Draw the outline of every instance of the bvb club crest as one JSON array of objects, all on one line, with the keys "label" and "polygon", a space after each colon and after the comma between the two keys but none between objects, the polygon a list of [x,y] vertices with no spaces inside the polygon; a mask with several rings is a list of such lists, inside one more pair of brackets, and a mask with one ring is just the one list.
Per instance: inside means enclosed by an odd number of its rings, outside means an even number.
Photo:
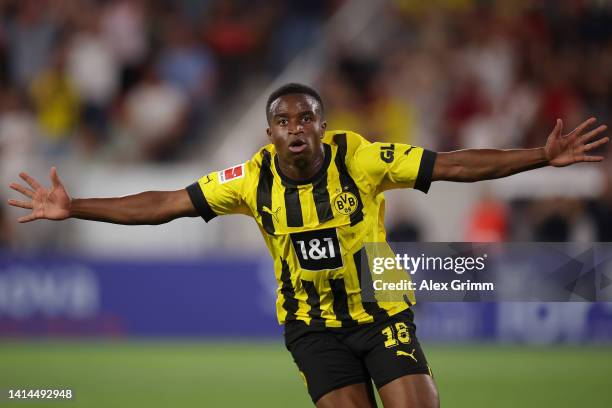
[{"label": "bvb club crest", "polygon": [[352,193],[347,191],[343,191],[334,198],[333,203],[333,207],[337,213],[345,215],[349,215],[356,211],[358,206],[358,201],[356,196]]}]

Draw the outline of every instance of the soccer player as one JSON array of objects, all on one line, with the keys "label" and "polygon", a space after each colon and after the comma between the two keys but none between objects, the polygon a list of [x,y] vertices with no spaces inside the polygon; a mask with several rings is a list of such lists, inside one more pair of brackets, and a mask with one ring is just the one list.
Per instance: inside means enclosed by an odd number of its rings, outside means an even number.
[{"label": "soccer player", "polygon": [[19,223],[42,219],[59,220],[74,218],[124,224],[161,224],[180,217],[202,217],[207,222],[220,215],[240,213],[254,218],[273,258],[278,285],[277,312],[279,322],[285,325],[285,342],[317,407],[374,407],[372,379],[386,407],[439,407],[437,390],[424,354],[415,335],[415,327],[409,302],[364,302],[365,296],[372,288],[365,273],[362,278],[360,261],[366,242],[385,242],[383,191],[394,188],[415,188],[426,193],[432,181],[441,180],[467,182],[498,178],[549,165],[560,167],[579,162],[599,162],[604,157],[585,154],[608,142],[608,137],[596,139],[607,127],[602,126],[589,130],[595,122],[595,118],[588,119],[567,135],[562,135],[562,122],[558,119],[543,148],[507,150],[467,150],[439,153],[408,145],[371,143],[351,131],[326,131],[323,102],[315,90],[301,84],[288,84],[271,93],[266,106],[269,144],[260,149],[249,161],[222,171],[209,173],[188,187],[174,191],[150,191],[124,197],[79,199],[71,198],[54,168],[50,168],[51,188],[47,189],[26,173],[19,174],[29,187],[13,183],[12,188],[29,198],[25,201],[9,200],[10,205],[33,210],[19,219]]}]

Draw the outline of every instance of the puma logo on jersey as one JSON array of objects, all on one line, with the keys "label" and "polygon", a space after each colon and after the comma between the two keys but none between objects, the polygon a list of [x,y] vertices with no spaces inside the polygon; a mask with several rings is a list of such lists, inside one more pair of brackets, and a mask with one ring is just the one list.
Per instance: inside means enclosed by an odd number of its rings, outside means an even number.
[{"label": "puma logo on jersey", "polygon": [[269,214],[273,216],[274,220],[278,223],[279,221],[279,217],[278,219],[279,212],[281,209],[281,207],[279,207],[274,211],[270,210],[267,206],[263,206],[262,209],[262,211]]},{"label": "puma logo on jersey", "polygon": [[404,153],[404,155],[409,155],[409,153],[413,150],[414,146],[412,146],[408,148]]},{"label": "puma logo on jersey", "polygon": [[396,351],[396,355],[399,356],[405,356],[411,358],[416,362],[417,362],[417,360],[414,356],[415,349],[412,349],[412,350],[410,353],[399,350]]}]

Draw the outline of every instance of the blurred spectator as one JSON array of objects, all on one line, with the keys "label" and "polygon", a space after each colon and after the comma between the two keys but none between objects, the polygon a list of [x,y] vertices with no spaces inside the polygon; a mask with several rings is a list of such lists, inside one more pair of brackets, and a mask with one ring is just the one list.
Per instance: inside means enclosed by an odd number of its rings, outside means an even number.
[{"label": "blurred spectator", "polygon": [[144,80],[127,95],[125,103],[125,123],[127,132],[136,145],[138,158],[147,160],[158,161],[172,160],[180,147],[180,142],[184,135],[185,123],[187,115],[188,104],[187,97],[177,88],[162,80],[154,67],[150,65],[145,69]]},{"label": "blurred spectator", "polygon": [[149,51],[149,45],[146,16],[146,2],[142,0],[110,0],[100,9],[102,35],[112,50],[115,58],[121,69],[121,88],[123,92],[127,91],[138,81],[139,69],[140,64],[147,58]]},{"label": "blurred spectator", "polygon": [[37,160],[36,149],[40,133],[35,117],[27,107],[25,97],[21,95],[14,89],[0,89],[0,182],[3,188],[13,181],[15,176],[24,169],[35,164]]},{"label": "blurred spectator", "polygon": [[23,0],[15,3],[16,11],[14,18],[6,21],[5,34],[7,39],[8,49],[9,75],[13,84],[21,88],[27,88],[31,80],[43,70],[45,69],[51,55],[52,48],[58,28],[53,20],[50,7],[41,7],[40,1],[32,0]]},{"label": "blurred spectator", "polygon": [[158,68],[161,78],[187,96],[192,107],[188,120],[188,138],[193,139],[197,131],[206,125],[215,92],[216,78],[216,71],[215,62],[212,55],[203,45],[198,43],[193,29],[182,21],[177,16],[171,15],[166,19],[164,28],[165,36],[165,43],[159,57]]},{"label": "blurred spectator", "polygon": [[[612,242],[612,175],[608,172],[606,175],[606,186],[600,197],[589,204],[589,209],[594,221],[596,227],[597,241],[602,242]],[[610,169],[609,164],[606,168]]]},{"label": "blurred spectator", "polygon": [[414,108],[405,101],[394,96],[391,91],[394,85],[394,78],[384,75],[382,68],[374,59],[354,56],[348,56],[339,60],[337,70],[326,78],[323,92],[329,105],[327,111],[326,116],[332,128],[355,130],[373,141],[392,143],[412,143],[414,138],[415,122]]},{"label": "blurred spectator", "polygon": [[586,72],[581,79],[583,86],[581,90],[585,103],[585,111],[603,121],[609,121],[612,116],[612,42],[608,47],[607,51],[597,55],[590,55],[584,65]]},{"label": "blurred spectator", "polygon": [[[456,66],[466,71],[471,78],[481,85],[482,92],[487,101],[494,106],[501,102],[513,84],[516,59],[511,39],[508,34],[505,20],[500,16],[493,15],[480,10],[473,13],[468,13],[464,15],[466,42],[457,52]],[[479,21],[479,24],[474,24],[474,21]]]},{"label": "blurred spectator", "polygon": [[315,44],[315,42],[322,38],[321,25],[324,18],[330,11],[335,3],[327,0],[286,0],[279,3],[284,9],[275,34],[271,39],[270,56],[271,64],[274,72],[278,72],[294,58],[298,55],[300,51]]},{"label": "blurred spectator", "polygon": [[416,223],[409,219],[402,219],[395,222],[388,231],[387,236],[387,240],[394,243],[399,242],[417,242],[422,239],[422,235],[421,228]]},{"label": "blurred spectator", "polygon": [[582,117],[581,102],[576,88],[571,85],[577,80],[572,74],[573,67],[565,61],[579,57],[576,53],[571,52],[562,57],[549,55],[540,62],[547,66],[547,74],[543,82],[540,117],[547,122],[552,123],[558,118],[574,119],[579,120],[574,115]]},{"label": "blurred spectator", "polygon": [[534,232],[533,241],[550,242],[591,242],[595,240],[595,227],[586,210],[584,203],[580,200],[567,198],[556,198],[558,199],[540,200],[532,202],[531,214]]},{"label": "blurred spectator", "polygon": [[270,31],[271,5],[266,2],[248,2],[237,0],[215,0],[212,4],[208,15],[204,18],[202,34],[204,41],[216,55],[219,63],[219,88],[224,91],[219,97],[226,98],[228,93],[236,92],[240,87],[245,77],[249,76],[251,70],[261,64],[263,47],[264,42]]},{"label": "blurred spectator", "polygon": [[38,120],[44,139],[47,154],[64,154],[70,151],[73,136],[80,116],[80,103],[76,88],[66,70],[66,48],[62,45],[54,50],[50,64],[46,70],[42,72],[32,81],[31,94],[36,109]]},{"label": "blurred spectator", "polygon": [[113,99],[116,95],[119,83],[119,66],[111,48],[101,34],[99,17],[93,9],[82,13],[78,21],[78,29],[73,35],[69,43],[67,53],[67,68],[70,79],[76,90],[82,105],[81,110],[81,133],[88,141],[87,145],[93,148],[101,141],[108,139],[109,123],[109,112]]},{"label": "blurred spectator", "polygon": [[474,207],[468,220],[467,232],[465,236],[465,241],[478,242],[499,242],[506,241],[508,237],[508,211],[504,203],[496,199],[489,194],[485,194]]},{"label": "blurred spectator", "polygon": [[472,123],[471,120],[483,115],[489,115],[491,109],[490,102],[485,96],[481,85],[474,77],[463,81],[459,81],[450,91],[449,100],[445,111],[443,127],[446,130],[444,134],[445,139],[440,147],[441,150],[452,150],[460,148],[464,146],[464,142],[460,137],[463,133],[465,127]]},{"label": "blurred spectator", "polygon": [[27,98],[16,90],[12,88],[0,88],[0,183],[1,187],[0,201],[0,250],[3,246],[14,248],[20,238],[34,245],[40,244],[48,235],[39,233],[45,230],[45,225],[41,228],[32,228],[28,226],[22,226],[15,228],[15,220],[24,211],[7,205],[3,199],[13,197],[12,192],[8,187],[10,183],[15,181],[21,171],[27,170],[34,172],[39,171],[44,159],[39,155],[40,131],[35,115],[28,106]]},{"label": "blurred spectator", "polygon": [[358,110],[360,102],[360,97],[356,90],[349,86],[349,85],[335,69],[327,73],[320,81],[321,94],[325,104],[325,117],[328,123],[329,129],[351,129],[359,132],[361,125]]},{"label": "blurred spectator", "polygon": [[195,34],[191,28],[175,16],[171,16],[166,22],[165,30],[168,34],[164,36],[165,44],[159,56],[158,67],[162,78],[189,96],[192,101],[208,101],[214,92],[215,68],[213,57],[203,45],[197,43]]}]

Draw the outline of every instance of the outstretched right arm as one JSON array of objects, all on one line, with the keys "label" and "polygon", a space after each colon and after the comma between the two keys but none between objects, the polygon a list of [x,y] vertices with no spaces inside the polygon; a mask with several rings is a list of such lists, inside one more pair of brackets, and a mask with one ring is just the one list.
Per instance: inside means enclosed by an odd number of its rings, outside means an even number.
[{"label": "outstretched right arm", "polygon": [[25,196],[30,200],[23,201],[11,199],[7,202],[13,206],[32,210],[31,214],[18,218],[20,224],[40,219],[59,220],[74,218],[128,225],[155,225],[165,223],[180,217],[194,217],[198,215],[185,189],[174,191],[150,191],[128,196],[113,198],[74,199],[69,196],[57,173],[56,168],[52,166],[50,176],[52,184],[50,189],[47,189],[26,173],[21,173],[20,177],[28,184],[30,188],[14,182],[9,186]]}]

